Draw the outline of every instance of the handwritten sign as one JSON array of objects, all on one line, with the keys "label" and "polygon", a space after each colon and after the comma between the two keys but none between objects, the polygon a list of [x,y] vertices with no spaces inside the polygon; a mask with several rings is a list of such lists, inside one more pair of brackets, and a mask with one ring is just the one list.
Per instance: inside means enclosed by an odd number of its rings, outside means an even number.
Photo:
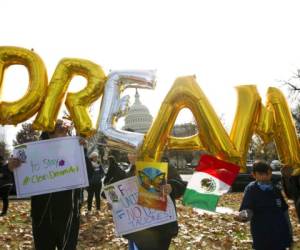
[{"label": "handwritten sign", "polygon": [[79,143],[79,137],[63,137],[54,139],[23,144],[14,148],[13,155],[23,161],[22,165],[14,171],[14,175],[16,184],[17,197],[27,197],[36,195],[83,187],[89,186],[83,148]]},{"label": "handwritten sign", "polygon": [[166,211],[157,210],[149,208],[144,207],[137,204],[138,196],[138,186],[137,179],[135,176],[120,181],[104,187],[104,191],[108,201],[112,206],[113,218],[115,226],[116,235],[118,236],[134,232],[175,221],[177,220],[175,209],[172,201],[170,197],[168,196],[167,206]]}]

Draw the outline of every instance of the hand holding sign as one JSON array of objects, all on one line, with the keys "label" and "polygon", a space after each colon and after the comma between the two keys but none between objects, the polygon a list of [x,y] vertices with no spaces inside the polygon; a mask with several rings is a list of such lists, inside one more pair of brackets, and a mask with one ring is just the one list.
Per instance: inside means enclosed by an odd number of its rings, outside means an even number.
[{"label": "hand holding sign", "polygon": [[[116,228],[116,235],[122,235],[134,232],[164,224],[168,223],[172,221],[176,221],[176,214],[174,205],[169,196],[166,197],[167,203],[166,210],[164,211],[148,208],[137,204],[138,188],[137,179],[135,176],[114,183],[109,185],[105,186],[104,191],[108,201],[112,206],[112,210],[114,223]],[[165,185],[166,187],[169,185]]]},{"label": "hand holding sign", "polygon": [[165,185],[161,185],[160,188],[160,192],[162,195],[164,197],[168,195],[172,192],[172,186],[169,184],[163,184]]},{"label": "hand holding sign", "polygon": [[9,158],[8,161],[8,166],[9,170],[13,172],[17,167],[21,166],[22,161],[18,158],[11,157],[13,158]]},{"label": "hand holding sign", "polygon": [[[78,142],[78,137],[62,137],[53,139],[28,143],[15,148],[14,152],[15,158],[9,160],[10,169],[16,169],[14,172],[16,183],[16,189],[18,197],[25,197],[48,193],[88,186],[88,181],[86,169],[85,160],[83,149]],[[20,155],[22,159],[27,158],[26,162],[20,161]]]}]

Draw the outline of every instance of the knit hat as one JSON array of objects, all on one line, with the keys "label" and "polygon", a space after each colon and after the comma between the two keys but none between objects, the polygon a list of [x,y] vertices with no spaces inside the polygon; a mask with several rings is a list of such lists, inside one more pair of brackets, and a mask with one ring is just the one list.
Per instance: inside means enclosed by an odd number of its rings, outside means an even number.
[{"label": "knit hat", "polygon": [[91,158],[95,157],[99,157],[99,156],[98,152],[94,151],[90,154],[89,158],[90,157]]}]

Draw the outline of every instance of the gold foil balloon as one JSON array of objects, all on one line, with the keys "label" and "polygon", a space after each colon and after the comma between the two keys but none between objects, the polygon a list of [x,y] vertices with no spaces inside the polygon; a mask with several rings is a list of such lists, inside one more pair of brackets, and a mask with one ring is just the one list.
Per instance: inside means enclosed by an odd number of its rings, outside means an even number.
[{"label": "gold foil balloon", "polygon": [[[11,124],[15,125],[28,119],[39,111],[34,123],[34,129],[53,131],[60,107],[66,95],[66,104],[77,131],[84,136],[90,136],[95,132],[87,108],[102,95],[105,83],[106,84],[97,126],[106,138],[109,146],[120,148],[129,151],[139,151],[139,158],[145,161],[156,161],[160,159],[164,149],[191,150],[204,150],[219,158],[236,163],[245,163],[249,144],[253,133],[257,133],[266,143],[274,139],[281,161],[286,165],[295,167],[295,174],[300,168],[300,147],[290,110],[282,93],[277,88],[268,88],[266,107],[261,104],[261,99],[257,92],[256,87],[252,85],[238,86],[238,106],[232,129],[229,137],[212,107],[193,76],[181,77],[177,79],[162,104],[157,117],[146,135],[139,133],[132,133],[116,129],[115,122],[118,118],[124,115],[128,109],[128,97],[119,97],[124,89],[132,87],[153,89],[155,85],[155,71],[117,71],[110,74],[108,81],[101,67],[94,63],[83,59],[64,59],[60,61],[47,88],[47,73],[42,59],[34,52],[23,48],[3,46],[0,49],[0,89],[3,89],[3,78],[5,71],[9,66],[17,64],[24,65],[29,73],[29,84],[26,94],[18,100],[13,102],[0,101],[0,124]],[[182,108],[189,108],[194,115],[198,128],[198,134],[188,137],[179,138],[169,136],[178,114]],[[87,78],[87,86],[82,90],[76,93],[66,93],[70,82],[76,74]]]},{"label": "gold foil balloon", "polygon": [[234,120],[230,134],[230,139],[234,144],[241,157],[241,171],[245,172],[246,159],[250,142],[255,129],[256,121],[258,117],[261,105],[261,99],[257,91],[256,86],[252,85],[242,85],[236,87],[238,95],[238,104]]},{"label": "gold foil balloon", "polygon": [[261,105],[261,108],[257,123],[257,125],[255,129],[255,133],[258,134],[265,144],[269,143],[273,140],[274,132],[274,121],[273,112],[271,109],[270,104],[269,107],[264,107],[266,106]]},{"label": "gold foil balloon", "polygon": [[[183,77],[177,78],[171,89],[165,98],[158,113],[157,117],[146,135],[144,143],[141,150],[139,158],[144,160],[155,161],[159,160],[168,141],[170,133],[174,125],[177,116],[181,109],[186,108],[190,109],[194,116],[199,130],[199,142],[195,141],[195,137],[180,139],[178,140],[185,140],[186,145],[193,145],[199,144],[199,150],[205,148],[207,151],[220,158],[235,161],[239,161],[239,156],[221,123],[209,102],[197,83],[194,76]],[[175,145],[174,138],[171,139],[173,145]],[[178,143],[182,149],[185,145]]]},{"label": "gold foil balloon", "polygon": [[205,150],[205,148],[202,144],[201,142],[198,134],[195,135],[186,137],[177,137],[169,136],[167,146],[168,149],[177,150]]},{"label": "gold foil balloon", "polygon": [[87,110],[91,103],[100,97],[103,91],[106,79],[106,77],[101,67],[94,63],[87,60],[79,59],[71,59],[67,58],[60,61],[53,75],[49,85],[45,101],[33,124],[36,129],[47,131],[53,131],[58,114],[58,113],[70,82],[75,75],[79,75],[85,77],[87,80],[87,86],[82,90],[76,93],[68,93],[66,100],[66,104],[78,133],[84,136],[91,136],[96,131],[93,128],[92,123]]},{"label": "gold foil balloon", "polygon": [[12,102],[4,102],[1,97],[0,109],[0,122],[2,125],[7,124],[15,125],[21,122],[25,121],[35,114],[39,109],[41,105],[46,92],[47,86],[47,73],[44,64],[42,60],[37,54],[32,51],[23,48],[13,47],[4,47],[0,47],[0,82],[1,90],[3,85],[3,79],[4,73],[7,68],[12,65],[23,65],[27,68],[29,75],[29,82],[26,94],[20,99],[16,101]]},{"label": "gold foil balloon", "polygon": [[267,106],[271,104],[273,112],[275,122],[274,127],[274,137],[276,145],[277,150],[280,158],[283,164],[297,168],[300,168],[300,149],[296,131],[293,121],[292,117],[291,112],[287,104],[286,100],[281,91],[273,87],[269,87],[267,94]]}]

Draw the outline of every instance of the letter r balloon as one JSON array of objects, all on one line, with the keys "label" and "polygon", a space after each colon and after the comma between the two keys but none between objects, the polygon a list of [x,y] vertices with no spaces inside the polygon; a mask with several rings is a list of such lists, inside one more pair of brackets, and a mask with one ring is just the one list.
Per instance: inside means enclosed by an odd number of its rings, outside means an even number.
[{"label": "letter r balloon", "polygon": [[105,83],[106,77],[101,67],[94,63],[87,60],[70,58],[66,58],[61,60],[57,66],[49,85],[45,101],[33,124],[34,128],[41,130],[52,131],[54,128],[57,116],[70,82],[75,75],[81,75],[87,79],[87,86],[82,90],[76,93],[68,93],[66,99],[66,105],[74,123],[75,127],[80,134],[86,136],[90,136],[96,131],[92,127],[92,123],[87,110],[90,105],[102,95]]}]

